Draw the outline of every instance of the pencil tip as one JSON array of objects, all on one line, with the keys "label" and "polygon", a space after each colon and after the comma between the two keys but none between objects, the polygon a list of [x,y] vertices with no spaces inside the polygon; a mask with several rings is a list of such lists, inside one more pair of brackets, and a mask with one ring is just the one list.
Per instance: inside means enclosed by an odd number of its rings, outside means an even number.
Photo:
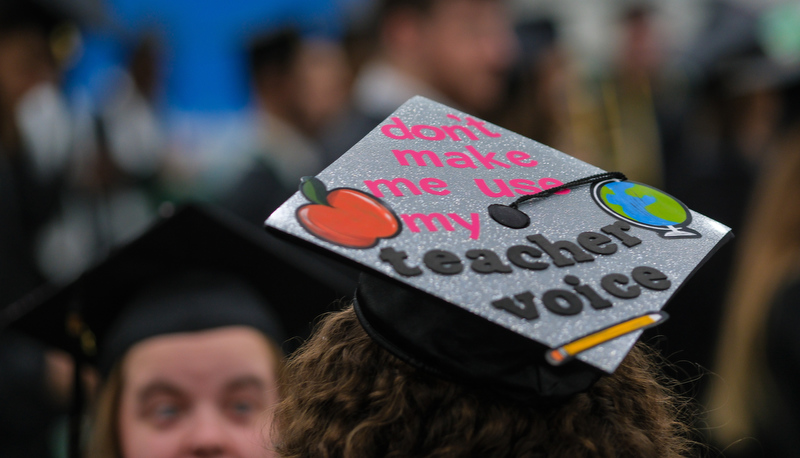
[{"label": "pencil tip", "polygon": [[567,359],[564,350],[560,348],[561,349],[556,349],[547,351],[545,355],[546,360],[552,365],[558,366],[564,363]]}]

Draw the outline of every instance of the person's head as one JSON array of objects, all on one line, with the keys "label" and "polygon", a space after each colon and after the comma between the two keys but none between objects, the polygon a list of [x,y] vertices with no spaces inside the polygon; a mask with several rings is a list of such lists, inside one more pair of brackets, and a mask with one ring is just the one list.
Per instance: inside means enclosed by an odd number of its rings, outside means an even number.
[{"label": "person's head", "polygon": [[560,403],[546,406],[537,406],[509,400],[466,385],[463,380],[446,380],[406,363],[386,350],[368,335],[353,308],[349,307],[324,318],[309,341],[288,362],[282,383],[284,396],[276,411],[276,450],[284,457],[413,456],[421,457],[524,456],[572,457],[593,456],[635,457],[649,456],[670,457],[685,456],[689,449],[675,399],[659,380],[654,362],[645,347],[637,344],[613,375],[602,378],[589,388]]},{"label": "person's head", "polygon": [[25,2],[19,1],[5,1],[0,7],[0,140],[5,147],[11,148],[16,147],[18,141],[14,116],[17,107],[25,95],[38,86],[44,84],[54,84],[57,80],[58,65],[52,49],[51,34],[59,23],[60,16],[34,1]]},{"label": "person's head", "polygon": [[269,454],[262,434],[270,424],[270,409],[278,400],[276,375],[282,356],[275,345],[258,332],[245,327],[228,327],[200,332],[160,336],[137,344],[111,373],[99,400],[93,453],[97,456],[154,457],[225,454],[233,456],[264,456]]},{"label": "person's head", "polygon": [[25,2],[11,1],[0,7],[0,102],[12,106],[32,87],[43,82],[54,82],[56,77],[56,63],[50,45],[50,35],[59,22],[58,16],[34,2]]},{"label": "person's head", "polygon": [[637,78],[646,77],[654,77],[664,62],[665,37],[660,36],[662,31],[657,27],[657,11],[646,4],[634,4],[624,9],[619,20],[620,41],[618,45],[616,60],[617,70],[624,76]]},{"label": "person's head", "polygon": [[511,25],[504,2],[500,0],[385,0],[378,9],[379,37],[382,53],[393,65],[430,85],[436,90],[466,110],[481,112],[490,109],[499,101],[506,75],[512,63],[516,46]]},{"label": "person's head", "polygon": [[319,38],[306,38],[294,29],[285,29],[254,41],[248,50],[256,103],[270,115],[277,116],[306,135],[315,136],[325,127],[342,108],[346,102],[349,72],[342,46],[335,41]]},{"label": "person's head", "polygon": [[195,272],[167,282],[136,296],[111,326],[104,346],[100,348],[99,367],[105,380],[99,396],[89,452],[91,457],[119,457],[238,456],[245,457],[269,455],[269,439],[261,434],[269,430],[272,408],[279,398],[277,380],[283,357],[278,344],[281,340],[276,318],[269,312],[269,306],[246,284],[216,274]]}]

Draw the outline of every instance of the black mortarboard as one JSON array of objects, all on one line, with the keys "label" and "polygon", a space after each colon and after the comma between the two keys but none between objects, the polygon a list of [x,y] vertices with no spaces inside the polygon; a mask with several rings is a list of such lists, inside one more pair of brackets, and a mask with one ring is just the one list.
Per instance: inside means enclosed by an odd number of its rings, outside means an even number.
[{"label": "black mortarboard", "polygon": [[113,252],[108,258],[65,287],[45,287],[9,307],[0,318],[0,329],[9,320],[11,327],[24,332],[50,345],[67,350],[89,363],[98,365],[102,373],[107,374],[113,364],[135,343],[156,335],[194,331],[232,325],[248,325],[262,331],[281,345],[285,337],[305,335],[310,328],[310,322],[333,302],[349,293],[355,283],[327,260],[281,241],[218,209],[188,205],[159,221],[139,238]]},{"label": "black mortarboard", "polygon": [[667,316],[660,310],[675,292],[730,235],[730,229],[689,209],[674,197],[645,184],[626,181],[621,173],[608,173],[537,142],[422,97],[414,97],[316,177],[306,177],[299,191],[268,218],[266,227],[302,243],[310,243],[360,267],[369,274],[360,282],[354,307],[362,325],[374,340],[404,361],[444,377],[532,405],[550,404],[587,388],[603,373],[613,373],[645,328],[659,323]]}]

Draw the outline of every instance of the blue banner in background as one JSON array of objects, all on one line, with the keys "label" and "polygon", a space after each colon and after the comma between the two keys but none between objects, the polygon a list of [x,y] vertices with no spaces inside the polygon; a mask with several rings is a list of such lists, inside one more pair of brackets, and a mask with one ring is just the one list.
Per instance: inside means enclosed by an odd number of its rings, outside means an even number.
[{"label": "blue banner in background", "polygon": [[211,113],[240,111],[248,105],[249,95],[246,48],[252,39],[283,27],[294,27],[306,36],[339,37],[343,29],[343,3],[335,0],[239,0],[232,2],[217,0],[173,0],[168,2],[153,0],[108,0],[105,27],[84,32],[80,58],[67,74],[66,83],[68,92],[78,89],[88,90],[94,104],[101,105],[110,69],[127,67],[132,52],[145,36],[155,40],[159,58],[156,64],[159,84],[156,103],[161,111]]}]

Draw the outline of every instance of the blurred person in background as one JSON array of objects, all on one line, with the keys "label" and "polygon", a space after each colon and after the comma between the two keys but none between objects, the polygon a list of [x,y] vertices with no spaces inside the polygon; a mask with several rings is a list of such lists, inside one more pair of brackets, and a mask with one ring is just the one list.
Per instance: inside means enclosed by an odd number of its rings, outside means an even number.
[{"label": "blurred person in background", "polygon": [[333,160],[324,156],[318,140],[321,132],[343,109],[347,98],[350,75],[343,48],[337,41],[303,37],[296,29],[287,28],[254,41],[249,50],[255,111],[257,141],[249,155],[249,164],[243,175],[223,199],[224,205],[246,219],[260,225],[275,208],[297,190],[300,178],[307,175],[315,175]]},{"label": "blurred person in background", "polygon": [[736,230],[741,227],[743,207],[740,203],[746,201],[761,160],[769,151],[768,146],[774,140],[778,123],[779,101],[768,83],[773,77],[769,74],[772,70],[762,65],[770,61],[758,34],[759,15],[756,10],[726,2],[712,2],[708,26],[681,58],[690,84],[686,92],[688,101],[682,109],[682,120],[673,145],[665,153],[667,191],[687,196],[687,204]]},{"label": "blurred person in background", "polygon": [[65,101],[58,88],[59,76],[59,63],[53,52],[53,35],[66,19],[64,15],[47,9],[35,2],[14,1],[3,3],[0,10],[0,214],[4,223],[0,226],[0,280],[3,286],[0,301],[4,305],[17,298],[44,280],[35,261],[36,237],[39,231],[58,209],[58,194],[63,188],[65,171],[71,147],[71,120]]},{"label": "blurred person in background", "polygon": [[515,28],[520,47],[514,67],[510,73],[502,104],[487,117],[490,121],[597,166],[612,167],[604,159],[604,133],[597,101],[593,99],[585,80],[577,69],[577,63],[562,40],[561,25],[555,18],[538,15],[518,23]]},{"label": "blurred person in background", "polygon": [[748,103],[748,112],[738,113],[743,125],[737,130],[738,148],[757,177],[752,188],[753,196],[741,219],[743,229],[724,310],[725,314],[718,342],[715,367],[716,375],[709,391],[710,433],[716,444],[732,457],[768,456],[777,458],[795,456],[800,448],[797,433],[800,428],[800,399],[797,388],[800,383],[800,347],[797,336],[800,299],[800,246],[797,236],[800,232],[800,187],[796,178],[800,170],[800,43],[795,32],[800,26],[800,8],[794,3],[767,9],[759,18],[758,36],[763,54],[735,66],[737,97]]},{"label": "blurred person in background", "polygon": [[48,276],[59,281],[69,280],[108,254],[114,247],[135,237],[153,220],[159,196],[158,178],[164,167],[166,148],[163,128],[156,117],[153,101],[156,58],[160,46],[154,37],[145,37],[118,51],[125,58],[120,66],[109,68],[96,77],[96,87],[91,90],[72,90],[71,99],[74,115],[74,152],[70,166],[68,189],[61,197],[63,209],[61,218],[48,227],[43,240],[44,248],[43,257],[48,267]]},{"label": "blurred person in background", "polygon": [[745,225],[726,306],[724,320],[717,349],[716,374],[710,391],[711,433],[717,444],[731,457],[765,456],[774,457],[796,456],[800,446],[797,434],[800,429],[800,399],[797,388],[800,384],[800,342],[798,338],[800,294],[800,204],[800,185],[797,179],[800,167],[800,66],[795,65],[793,81],[780,91],[783,110],[781,130],[773,146],[774,154],[767,159],[758,179],[753,200],[746,213]]},{"label": "blurred person in background", "polygon": [[[271,407],[279,400],[277,377],[283,358],[282,345],[285,330],[268,290],[243,269],[260,270],[253,262],[276,263],[271,254],[239,233],[236,225],[186,208],[180,213],[163,221],[81,279],[85,286],[71,297],[81,303],[81,318],[97,339],[97,365],[102,381],[93,410],[92,429],[89,434],[88,456],[92,458],[164,458],[182,456],[217,456],[270,457],[269,440],[262,437],[262,431],[269,429]],[[202,251],[213,237],[214,247]],[[267,284],[270,278],[260,278],[261,283]]]},{"label": "blurred person in background", "polygon": [[604,169],[623,171],[630,179],[658,186],[663,185],[658,101],[653,93],[661,82],[664,63],[664,31],[658,27],[658,12],[646,4],[635,2],[630,4],[606,6],[617,19],[605,32],[612,38],[610,56],[605,66],[591,71],[575,58],[575,53],[564,42],[562,22],[540,13],[518,23],[515,29],[520,47],[502,105],[488,118],[496,123]]},{"label": "blurred person in background", "polygon": [[[37,258],[42,230],[59,212],[59,194],[63,188],[65,169],[71,149],[71,119],[64,99],[58,87],[62,59],[66,57],[69,38],[66,13],[37,1],[3,1],[0,5],[0,310],[45,280],[45,274]],[[54,350],[48,350],[17,334],[5,333],[0,336],[0,457],[53,457],[54,427],[68,400],[68,383],[71,366],[65,354]]]},{"label": "blurred person in background", "polygon": [[81,374],[99,374],[99,385],[84,377],[75,380],[71,413],[70,456],[149,458],[188,456],[223,456],[256,457],[271,456],[269,436],[272,406],[278,401],[277,377],[284,357],[297,343],[286,339],[307,334],[311,321],[355,284],[331,269],[277,243],[262,231],[218,208],[193,205],[177,208],[162,206],[163,217],[136,239],[124,245],[69,284],[32,292],[0,317],[0,333],[7,327],[70,353]]},{"label": "blurred person in background", "polygon": [[725,314],[725,298],[736,284],[732,277],[735,256],[744,248],[743,234],[748,223],[746,211],[756,188],[755,181],[765,160],[772,152],[780,130],[780,113],[783,102],[776,77],[781,74],[768,54],[759,32],[762,22],[759,11],[748,6],[729,2],[711,2],[706,26],[680,58],[686,80],[683,87],[672,86],[672,102],[682,100],[669,123],[662,124],[667,193],[681,196],[686,205],[731,227],[737,237],[720,251],[697,276],[675,295],[676,316],[692,316],[691,320],[674,320],[659,327],[658,333],[668,337],[658,346],[675,362],[688,361],[692,364],[681,364],[682,369],[698,377],[690,389],[701,398],[714,377],[705,375],[715,364],[714,350]]},{"label": "blurred person in background", "polygon": [[341,122],[332,126],[325,146],[331,157],[337,157],[346,151],[400,105],[413,96],[420,95],[481,116],[495,108],[501,101],[507,73],[510,69],[517,47],[506,3],[502,0],[381,0],[376,6],[376,13],[370,38],[376,45],[373,58],[364,63],[354,81],[350,112]]},{"label": "blurred person in background", "polygon": [[555,20],[548,17],[539,17],[516,24],[515,31],[519,45],[519,50],[515,64],[509,74],[509,81],[502,105],[496,109],[496,123],[515,132],[565,152],[572,152],[569,138],[569,85],[571,81],[568,68],[569,64],[566,51],[559,41],[558,24]]},{"label": "blurred person in background", "polygon": [[664,42],[666,38],[657,25],[656,12],[645,4],[634,4],[621,10],[618,26],[619,38],[611,72],[608,78],[600,81],[600,97],[603,109],[603,116],[608,134],[608,144],[604,161],[607,166],[599,165],[610,170],[623,170],[629,179],[646,183],[658,187],[663,187],[663,170],[658,119],[658,88],[660,73],[664,66]]}]

